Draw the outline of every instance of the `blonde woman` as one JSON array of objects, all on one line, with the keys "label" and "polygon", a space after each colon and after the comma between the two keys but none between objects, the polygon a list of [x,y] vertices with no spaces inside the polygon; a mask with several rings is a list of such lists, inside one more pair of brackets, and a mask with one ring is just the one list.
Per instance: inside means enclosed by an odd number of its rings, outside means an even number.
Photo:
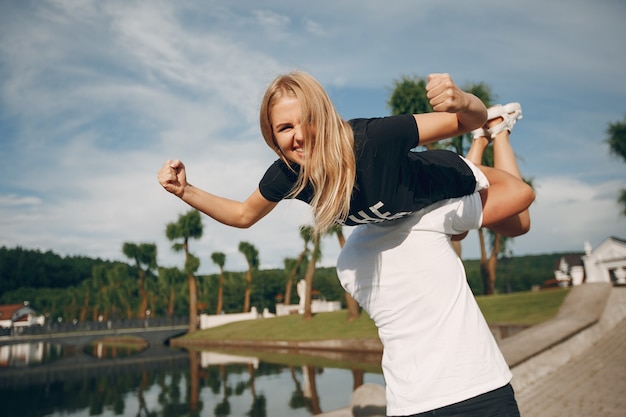
[{"label": "blonde woman", "polygon": [[[252,194],[245,201],[236,201],[209,193],[191,185],[187,180],[185,165],[179,160],[168,160],[157,174],[162,186],[191,206],[224,224],[242,228],[250,227],[270,212],[282,198],[297,198],[312,205],[315,221],[315,231],[320,234],[336,222],[347,225],[356,225],[381,222],[403,217],[436,201],[470,194],[477,190],[475,175],[477,168],[451,151],[410,152],[412,148],[465,133],[482,126],[487,118],[487,109],[477,97],[461,90],[447,74],[431,74],[426,88],[433,113],[344,121],[338,114],[323,87],[309,73],[293,72],[274,79],[268,88],[261,104],[260,123],[264,139],[280,158],[269,168]],[[492,186],[500,180],[494,177]]]}]

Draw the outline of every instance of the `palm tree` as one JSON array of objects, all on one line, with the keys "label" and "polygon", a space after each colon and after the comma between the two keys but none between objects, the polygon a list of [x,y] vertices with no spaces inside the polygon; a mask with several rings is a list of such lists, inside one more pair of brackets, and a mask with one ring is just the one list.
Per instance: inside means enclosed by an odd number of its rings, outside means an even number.
[{"label": "palm tree", "polygon": [[218,288],[217,306],[216,310],[216,314],[220,314],[223,309],[223,296],[224,274],[224,268],[226,257],[225,253],[219,252],[213,252],[211,256],[212,261],[219,266],[220,272]]},{"label": "palm tree", "polygon": [[92,307],[92,321],[97,321],[101,315],[106,320],[108,317],[109,303],[107,294],[106,271],[106,267],[103,265],[97,265],[92,268],[91,286],[93,298]]},{"label": "palm tree", "polygon": [[297,259],[293,265],[289,276],[286,284],[285,293],[284,304],[286,305],[290,304],[291,300],[291,294],[295,277],[303,262],[306,256],[309,251],[308,245],[311,240],[313,236],[313,229],[311,226],[301,225],[300,228],[300,236],[304,242],[304,246]]},{"label": "palm tree", "polygon": [[[359,317],[360,313],[359,305],[351,296],[348,292],[345,292],[345,298],[347,309],[347,319],[349,323],[355,320]],[[336,223],[328,230],[327,234],[332,236],[333,235],[337,236],[340,248],[343,248],[345,244],[345,238],[343,234],[343,230],[342,225]]]},{"label": "palm tree", "polygon": [[313,245],[313,249],[311,253],[311,258],[309,261],[305,275],[305,291],[304,310],[303,319],[308,320],[312,318],[312,310],[311,306],[313,283],[317,261],[321,258],[321,249],[320,236],[313,234],[312,239]]},{"label": "palm tree", "polygon": [[82,322],[86,321],[92,295],[93,288],[91,279],[84,279],[79,285],[81,292],[83,295],[83,302],[82,307],[80,311],[79,317],[79,321]]},{"label": "palm tree", "polygon": [[178,252],[182,250],[185,254],[185,263],[184,270],[187,275],[189,295],[189,324],[188,333],[196,332],[198,323],[197,298],[197,284],[194,274],[199,269],[200,260],[189,252],[189,239],[192,238],[198,239],[202,237],[203,227],[200,215],[197,210],[191,210],[185,214],[179,216],[177,223],[169,223],[166,227],[166,237],[171,241],[182,239],[182,242],[175,242],[172,247],[173,250]]},{"label": "palm tree", "polygon": [[250,312],[250,302],[252,282],[252,271],[257,269],[259,265],[259,261],[258,250],[251,244],[247,242],[243,241],[239,243],[239,251],[245,256],[248,266],[246,277],[246,287],[244,297],[244,305],[243,312]]},{"label": "palm tree", "polygon": [[128,275],[128,265],[119,263],[108,268],[106,272],[106,294],[109,305],[109,313],[113,313],[116,319],[119,315],[129,319],[133,317],[133,313],[131,299],[132,290],[130,286],[131,281]]},{"label": "palm tree", "polygon": [[293,280],[299,271],[299,267],[297,265],[297,259],[287,257],[283,259],[285,275],[286,279],[286,285],[285,292],[289,293],[284,295],[283,304],[286,305],[291,305],[290,300],[286,299],[287,295],[291,298],[291,293],[293,284]]},{"label": "palm tree", "polygon": [[167,316],[171,318],[174,315],[177,285],[180,280],[185,278],[183,274],[178,268],[175,267],[171,268],[159,268],[159,274],[158,279],[160,292],[165,296],[165,307]]},{"label": "palm tree", "polygon": [[[122,251],[126,257],[135,261],[135,265],[138,271],[138,276],[139,280],[138,285],[139,294],[141,299],[138,314],[139,318],[145,319],[148,308],[148,297],[145,285],[146,274],[151,269],[156,267],[157,249],[156,244],[145,243],[137,244],[127,242],[123,243]],[[141,267],[145,265],[145,270]]]}]

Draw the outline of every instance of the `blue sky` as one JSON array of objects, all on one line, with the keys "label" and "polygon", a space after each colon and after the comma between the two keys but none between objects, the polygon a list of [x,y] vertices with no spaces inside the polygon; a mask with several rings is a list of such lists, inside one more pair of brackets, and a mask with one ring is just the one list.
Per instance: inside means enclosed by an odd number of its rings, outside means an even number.
[{"label": "blue sky", "polygon": [[[626,218],[618,214],[617,191],[626,187],[626,164],[609,154],[605,141],[608,124],[624,120],[626,113],[626,24],[626,3],[618,0],[580,1],[533,0],[516,2],[445,0],[397,0],[389,2],[358,0],[309,2],[279,1],[128,1],[12,0],[0,2],[0,177],[0,245],[122,260],[122,242],[155,242],[161,266],[182,266],[181,255],[171,251],[164,226],[189,209],[159,187],[155,173],[166,159],[181,159],[186,163],[190,182],[211,192],[240,200],[251,193],[274,156],[259,135],[257,110],[265,86],[278,74],[295,69],[307,70],[323,83],[344,118],[388,115],[386,102],[394,81],[406,75],[424,77],[433,72],[448,72],[460,85],[480,81],[490,85],[499,102],[520,101],[525,115],[511,135],[523,174],[534,179],[538,196],[532,208],[533,228],[527,235],[515,239],[511,249],[517,255],[583,250],[585,240],[595,247],[610,235],[626,239]],[[201,273],[216,272],[209,255],[215,251],[225,252],[227,270],[244,270],[246,261],[237,250],[239,241],[250,241],[259,249],[262,268],[282,267],[284,257],[296,257],[302,247],[297,226],[310,222],[309,208],[299,202],[283,202],[261,222],[247,230],[230,229],[204,217],[204,238],[192,242],[191,250],[201,259]],[[339,249],[334,239],[323,241],[323,265],[333,265]],[[464,242],[464,258],[478,258],[478,237],[473,231]]]}]

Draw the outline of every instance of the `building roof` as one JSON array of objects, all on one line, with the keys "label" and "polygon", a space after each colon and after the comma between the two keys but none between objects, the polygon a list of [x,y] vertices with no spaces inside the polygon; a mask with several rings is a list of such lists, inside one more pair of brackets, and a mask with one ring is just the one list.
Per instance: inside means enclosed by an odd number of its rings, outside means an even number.
[{"label": "building roof", "polygon": [[556,271],[560,270],[562,261],[565,261],[569,268],[576,266],[583,266],[582,253],[577,253],[573,254],[567,254],[562,256],[556,260],[554,266],[554,270]]},{"label": "building roof", "polygon": [[21,318],[29,314],[35,314],[35,311],[25,303],[18,304],[0,305],[0,320],[4,321],[5,320],[17,321]]}]

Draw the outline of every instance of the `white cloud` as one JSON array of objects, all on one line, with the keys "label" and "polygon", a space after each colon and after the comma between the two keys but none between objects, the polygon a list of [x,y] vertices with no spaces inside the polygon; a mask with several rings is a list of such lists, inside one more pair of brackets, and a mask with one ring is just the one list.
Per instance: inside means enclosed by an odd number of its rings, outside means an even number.
[{"label": "white cloud", "polygon": [[14,194],[10,194],[6,195],[0,195],[0,207],[15,207],[36,206],[41,205],[42,202],[40,198],[35,197],[31,196],[21,196]]}]

